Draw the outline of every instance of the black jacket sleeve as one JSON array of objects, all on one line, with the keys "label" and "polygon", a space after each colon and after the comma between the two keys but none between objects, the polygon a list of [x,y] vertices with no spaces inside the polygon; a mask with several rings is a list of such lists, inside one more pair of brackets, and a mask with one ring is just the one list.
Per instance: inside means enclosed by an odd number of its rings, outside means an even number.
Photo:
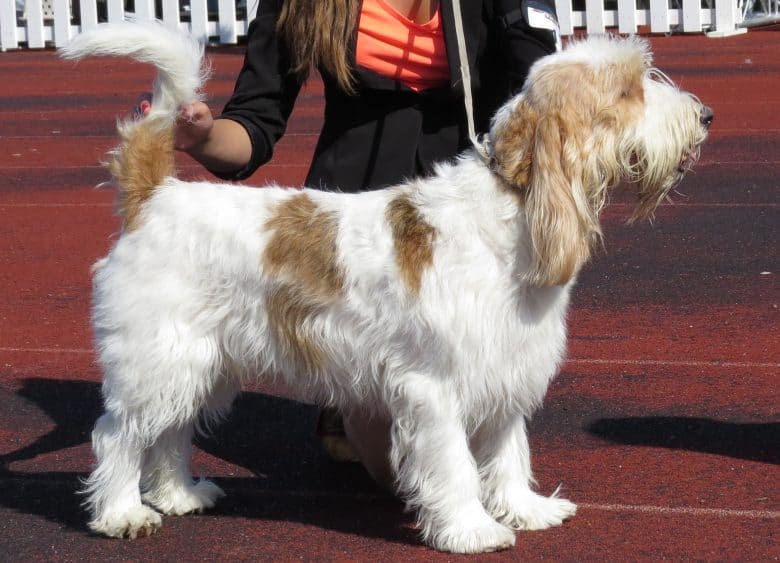
[{"label": "black jacket sleeve", "polygon": [[274,143],[285,133],[288,120],[301,87],[300,81],[290,70],[290,59],[283,41],[279,39],[275,27],[278,16],[278,2],[271,0],[261,0],[256,17],[249,26],[247,37],[248,43],[243,67],[238,77],[233,94],[223,110],[221,117],[236,121],[246,129],[252,144],[252,158],[245,168],[232,174],[217,174],[224,179],[241,180],[251,175],[257,168],[272,159]]}]

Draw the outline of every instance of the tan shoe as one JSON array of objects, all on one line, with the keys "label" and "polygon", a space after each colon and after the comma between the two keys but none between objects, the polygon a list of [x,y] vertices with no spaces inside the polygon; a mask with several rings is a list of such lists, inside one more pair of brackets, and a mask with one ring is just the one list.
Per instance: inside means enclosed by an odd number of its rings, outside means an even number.
[{"label": "tan shoe", "polygon": [[346,436],[344,430],[343,418],[337,409],[331,408],[324,408],[320,411],[317,423],[316,431],[327,454],[333,461],[346,463],[349,462],[359,462],[358,458]]}]

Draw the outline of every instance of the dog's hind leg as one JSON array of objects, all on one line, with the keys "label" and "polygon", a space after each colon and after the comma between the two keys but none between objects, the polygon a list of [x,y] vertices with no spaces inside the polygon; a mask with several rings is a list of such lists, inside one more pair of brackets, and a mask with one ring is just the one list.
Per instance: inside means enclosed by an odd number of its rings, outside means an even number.
[{"label": "dog's hind leg", "polygon": [[500,424],[486,423],[478,434],[474,449],[479,465],[479,469],[482,480],[482,494],[483,502],[489,513],[499,521],[515,529],[522,530],[540,530],[559,525],[576,513],[576,505],[567,500],[557,496],[557,491],[548,497],[539,494],[532,490],[533,481],[530,459],[530,453],[524,416],[520,415]]},{"label": "dog's hind leg", "polygon": [[112,537],[126,537],[135,538],[141,530],[148,536],[161,526],[161,517],[156,511],[142,504],[139,487],[139,482],[143,460],[143,445],[132,432],[120,422],[116,416],[108,412],[98,419],[92,434],[93,449],[98,461],[97,465],[86,481],[84,491],[88,496],[87,503],[93,517],[88,526],[94,531]]},{"label": "dog's hind leg", "polygon": [[144,502],[153,506],[164,514],[173,515],[182,515],[195,512],[201,512],[205,509],[213,507],[217,499],[225,495],[216,484],[204,479],[194,481],[191,475],[190,468],[192,426],[182,429],[171,429],[163,433],[147,451],[141,480],[142,498]]},{"label": "dog's hind leg", "polygon": [[[221,492],[215,485],[205,482],[194,483],[189,473],[190,442],[194,425],[203,409],[208,407],[220,385],[220,351],[212,334],[192,331],[186,321],[154,324],[155,330],[144,330],[128,322],[119,325],[122,331],[104,323],[96,324],[96,332],[104,376],[103,392],[106,412],[97,422],[93,435],[93,449],[98,463],[86,483],[87,503],[92,513],[91,529],[113,537],[134,537],[142,530],[153,531],[161,525],[160,515],[144,502],[156,505],[164,512],[177,514],[199,510],[212,505]],[[142,497],[141,486],[146,486],[146,495]]]},{"label": "dog's hind leg", "polygon": [[510,529],[494,520],[485,510],[479,499],[480,485],[476,463],[470,452],[468,442],[456,396],[446,383],[424,376],[406,378],[406,383],[395,391],[389,405],[393,421],[392,432],[391,463],[396,473],[399,491],[406,499],[409,508],[416,510],[422,527],[423,539],[437,549],[460,553],[475,553],[505,549],[514,545],[515,535]]},{"label": "dog's hind leg", "polygon": [[[142,499],[165,514],[172,515],[181,515],[196,512],[200,513],[205,509],[211,508],[224,493],[220,487],[206,479],[193,480],[190,465],[194,424],[190,423],[183,427],[177,426],[164,431],[147,450],[141,478]],[[212,393],[206,402],[205,408],[207,416],[217,418],[228,409],[237,391],[237,386],[231,381],[223,380]]]}]

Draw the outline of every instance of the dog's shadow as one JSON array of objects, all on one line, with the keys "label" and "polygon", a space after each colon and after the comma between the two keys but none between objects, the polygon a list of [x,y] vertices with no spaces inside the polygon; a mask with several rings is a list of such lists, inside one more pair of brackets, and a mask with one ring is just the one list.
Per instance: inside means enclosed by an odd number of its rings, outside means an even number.
[{"label": "dog's shadow", "polygon": [[[376,485],[359,464],[333,462],[325,454],[314,431],[317,415],[317,407],[260,393],[245,392],[237,398],[230,416],[207,437],[198,437],[195,445],[208,454],[249,471],[255,476],[214,478],[228,495],[206,514],[304,523],[357,535],[375,537],[399,543],[418,543],[410,515],[404,513],[403,505]],[[18,461],[28,468],[34,458],[85,444],[89,439],[93,424],[102,411],[99,384],[81,381],[35,378],[25,380],[21,388],[1,401],[9,406],[4,414],[20,421],[41,420],[41,410],[49,420],[49,431],[25,446],[0,456],[0,478],[7,483],[0,505],[28,514],[35,514],[75,529],[86,531],[87,514],[81,506],[83,498],[77,493],[83,473],[19,471],[11,468]]]},{"label": "dog's shadow", "polygon": [[659,447],[669,449],[695,451],[765,463],[780,464],[780,423],[734,423],[694,417],[637,417],[600,419],[589,424],[586,428],[589,433],[614,443],[637,446]]},{"label": "dog's shadow", "polygon": [[[313,406],[259,393],[246,392],[237,399],[230,417],[207,438],[198,438],[196,445],[209,454],[251,472],[253,476],[215,478],[229,496],[207,513],[280,521],[292,521],[353,534],[379,538],[399,543],[417,543],[410,516],[404,513],[402,504],[378,488],[359,465],[333,463],[325,455],[314,432],[317,409]],[[11,467],[17,462],[29,467],[35,458],[85,444],[102,409],[98,384],[84,381],[36,378],[25,380],[21,388],[14,393],[0,389],[0,403],[4,404],[3,424],[22,426],[34,434],[36,425],[51,429],[21,448],[0,456],[0,474],[5,492],[0,499],[0,505],[26,514],[35,514],[77,530],[85,530],[86,514],[81,507],[82,498],[77,494],[82,473],[20,471]],[[585,428],[588,432],[603,439],[622,444],[697,451],[761,462],[780,464],[780,453],[776,447],[780,431],[780,424],[739,424],[700,418],[674,417],[596,419]]]}]

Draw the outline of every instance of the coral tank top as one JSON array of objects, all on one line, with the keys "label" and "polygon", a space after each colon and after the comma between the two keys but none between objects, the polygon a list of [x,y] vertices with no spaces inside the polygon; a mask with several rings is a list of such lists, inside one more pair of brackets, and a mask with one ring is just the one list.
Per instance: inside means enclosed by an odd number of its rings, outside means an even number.
[{"label": "coral tank top", "polygon": [[363,0],[357,33],[356,60],[357,64],[384,76],[395,79],[415,91],[419,91],[444,85],[448,83],[450,75],[439,7],[429,22],[418,24],[408,19],[383,0]]}]

